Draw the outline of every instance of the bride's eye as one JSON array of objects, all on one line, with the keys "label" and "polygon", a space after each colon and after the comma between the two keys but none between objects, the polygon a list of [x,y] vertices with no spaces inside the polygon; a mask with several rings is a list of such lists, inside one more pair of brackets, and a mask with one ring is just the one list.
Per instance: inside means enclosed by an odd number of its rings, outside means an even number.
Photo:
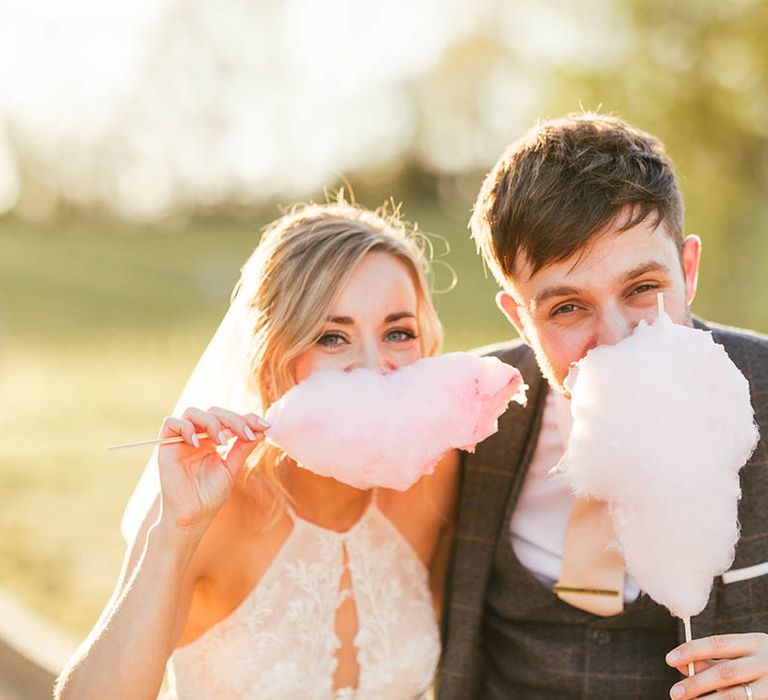
[{"label": "bride's eye", "polygon": [[337,347],[349,341],[346,338],[342,333],[330,331],[321,335],[316,342],[320,345],[327,347]]},{"label": "bride's eye", "polygon": [[406,342],[419,337],[414,332],[409,329],[401,328],[396,328],[387,332],[386,339],[396,342]]}]

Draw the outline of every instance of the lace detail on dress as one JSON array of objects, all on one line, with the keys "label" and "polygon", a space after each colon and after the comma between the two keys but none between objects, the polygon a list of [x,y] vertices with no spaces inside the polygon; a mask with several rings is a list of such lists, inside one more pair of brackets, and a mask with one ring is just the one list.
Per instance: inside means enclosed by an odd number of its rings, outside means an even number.
[{"label": "lace detail on dress", "polygon": [[[294,528],[259,583],[233,613],[190,644],[175,651],[170,662],[171,680],[179,700],[407,700],[423,697],[432,682],[440,651],[439,634],[432,604],[426,568],[408,542],[372,502],[358,522],[344,534],[326,530],[294,516]],[[354,640],[359,668],[358,688],[333,689],[333,676],[337,665],[336,652],[340,645],[334,629],[337,607],[348,594],[354,597],[359,628]],[[345,547],[351,580],[350,588],[340,591]]]}]

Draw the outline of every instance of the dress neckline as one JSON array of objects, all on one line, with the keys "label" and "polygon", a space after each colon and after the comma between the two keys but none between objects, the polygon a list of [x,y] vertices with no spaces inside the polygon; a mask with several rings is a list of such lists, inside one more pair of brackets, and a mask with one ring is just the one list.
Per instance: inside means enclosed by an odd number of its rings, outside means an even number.
[{"label": "dress neckline", "polygon": [[[290,505],[286,504],[285,508],[294,525],[276,554],[260,578],[237,606],[227,616],[216,622],[195,639],[180,647],[175,648],[170,658],[186,656],[191,649],[198,647],[203,641],[238,623],[239,619],[258,596],[272,583],[275,576],[279,575],[283,560],[287,556],[289,543],[299,536],[302,527],[317,531],[341,543],[358,531],[371,516],[378,512],[378,522],[382,523],[393,535],[396,541],[409,552],[417,564],[423,578],[427,582],[429,575],[428,568],[412,544],[400,531],[387,515],[378,508],[377,490],[373,489],[368,504],[358,520],[346,530],[341,532],[325,528],[295,514]],[[340,692],[348,688],[339,688]],[[343,700],[343,696],[334,700]]]}]

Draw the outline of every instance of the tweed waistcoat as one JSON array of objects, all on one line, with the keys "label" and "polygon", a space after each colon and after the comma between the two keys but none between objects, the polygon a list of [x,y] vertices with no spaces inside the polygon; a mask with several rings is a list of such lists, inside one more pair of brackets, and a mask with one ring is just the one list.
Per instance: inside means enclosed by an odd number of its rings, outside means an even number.
[{"label": "tweed waistcoat", "polygon": [[[516,560],[509,539],[509,523],[536,443],[547,386],[528,347],[511,344],[491,353],[519,368],[530,388],[528,408],[512,405],[500,420],[500,431],[479,446],[476,453],[464,459],[459,517],[448,588],[443,661],[438,679],[438,700],[463,700],[507,698],[555,698],[668,697],[668,688],[678,676],[664,666],[663,655],[682,638],[682,627],[644,595],[628,606],[622,615],[602,619],[567,606],[550,593]],[[742,530],[732,570],[758,573],[725,585],[718,576],[706,609],[692,621],[695,638],[717,633],[759,631],[768,632],[768,574],[760,574],[768,557],[768,518],[763,504],[768,500],[768,338],[726,329],[715,329],[713,335],[750,382],[752,400],[761,434],[760,444],[741,474],[743,496],[738,509]]]},{"label": "tweed waistcoat", "polygon": [[[512,548],[510,537],[499,536],[489,580],[481,633],[484,671],[480,696],[484,700],[556,700],[562,698],[601,700],[608,698],[663,698],[680,675],[664,663],[664,655],[678,643],[678,626],[667,610],[644,595],[626,606],[622,614],[605,618],[596,616],[568,605],[546,588],[519,562]],[[512,511],[512,498],[504,518],[507,533]]]}]

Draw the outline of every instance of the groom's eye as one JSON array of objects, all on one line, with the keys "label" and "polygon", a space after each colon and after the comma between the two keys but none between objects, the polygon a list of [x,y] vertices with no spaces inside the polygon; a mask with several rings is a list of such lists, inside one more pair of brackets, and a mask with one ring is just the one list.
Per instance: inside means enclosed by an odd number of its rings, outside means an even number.
[{"label": "groom's eye", "polygon": [[552,312],[553,315],[564,314],[572,313],[577,308],[575,304],[569,303],[558,307]]},{"label": "groom's eye", "polygon": [[659,285],[650,283],[645,283],[639,285],[633,289],[632,294],[641,294],[645,292],[654,290],[658,289]]}]

